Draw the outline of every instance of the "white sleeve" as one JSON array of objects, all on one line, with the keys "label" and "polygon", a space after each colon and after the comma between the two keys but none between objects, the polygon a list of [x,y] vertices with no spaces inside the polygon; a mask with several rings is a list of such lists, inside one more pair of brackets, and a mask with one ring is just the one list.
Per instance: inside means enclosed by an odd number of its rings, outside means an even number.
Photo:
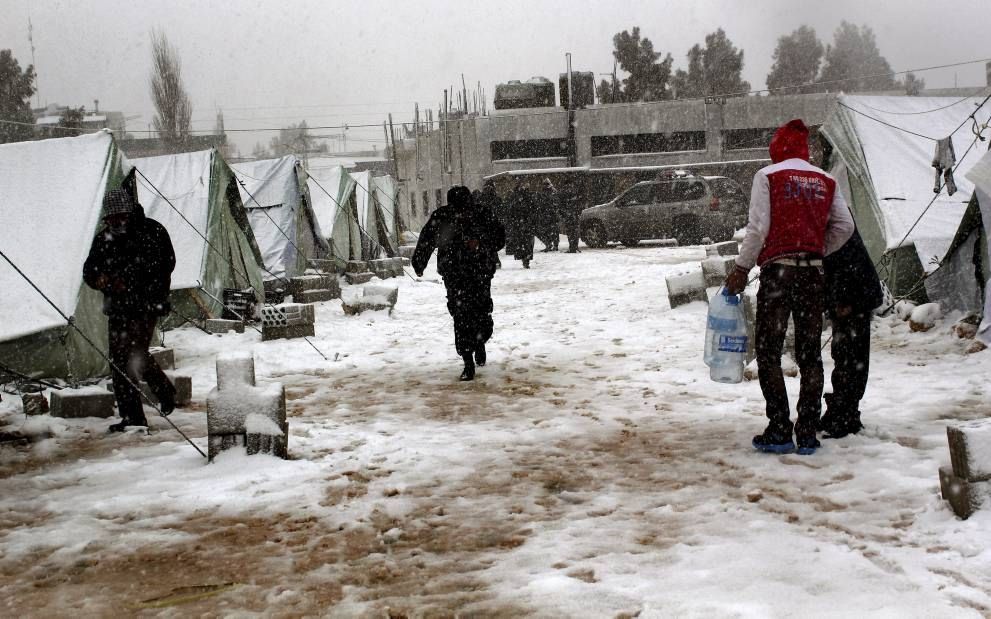
[{"label": "white sleeve", "polygon": [[834,192],[833,200],[829,214],[825,239],[825,255],[829,255],[841,248],[852,236],[855,229],[854,220],[843,195],[838,185]]},{"label": "white sleeve", "polygon": [[754,177],[750,201],[748,222],[744,239],[741,245],[740,252],[736,260],[736,265],[749,271],[755,266],[758,257],[764,245],[770,226],[770,208],[769,181],[765,174],[758,172]]}]

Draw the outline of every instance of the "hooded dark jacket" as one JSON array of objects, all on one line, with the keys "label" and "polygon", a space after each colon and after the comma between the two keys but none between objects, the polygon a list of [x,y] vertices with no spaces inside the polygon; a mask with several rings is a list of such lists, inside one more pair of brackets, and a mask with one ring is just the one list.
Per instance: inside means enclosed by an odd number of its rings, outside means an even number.
[{"label": "hooded dark jacket", "polygon": [[[459,207],[445,205],[434,211],[422,230],[411,262],[415,271],[422,274],[435,248],[438,250],[437,271],[443,278],[473,275],[494,275],[496,268],[498,251],[505,246],[505,230],[488,206],[469,204]],[[469,240],[478,240],[478,247],[472,250],[468,245]]]},{"label": "hooded dark jacket", "polygon": [[840,249],[825,257],[823,263],[825,275],[827,310],[831,312],[839,306],[849,306],[853,308],[854,313],[870,312],[883,303],[883,293],[877,272],[858,231],[854,231],[853,235]]},{"label": "hooded dark jacket", "polygon": [[[113,234],[106,227],[100,230],[93,241],[90,252],[83,269],[84,280],[88,286],[104,293],[104,313],[109,316],[122,317],[163,316],[168,314],[171,309],[168,302],[171,282],[171,274],[175,266],[175,256],[170,237],[166,229],[158,222],[145,216],[142,207],[136,206],[125,234]],[[106,281],[97,286],[101,275],[106,276]]]}]

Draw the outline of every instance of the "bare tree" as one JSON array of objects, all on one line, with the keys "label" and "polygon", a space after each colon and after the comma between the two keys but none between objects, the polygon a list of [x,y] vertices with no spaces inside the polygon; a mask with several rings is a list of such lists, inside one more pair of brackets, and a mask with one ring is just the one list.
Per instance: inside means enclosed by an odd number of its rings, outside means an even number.
[{"label": "bare tree", "polygon": [[151,33],[153,62],[151,81],[152,98],[157,111],[153,121],[155,129],[167,144],[177,145],[183,142],[189,136],[191,128],[191,104],[182,82],[181,69],[181,61],[176,48],[170,44],[164,32],[156,30]]}]

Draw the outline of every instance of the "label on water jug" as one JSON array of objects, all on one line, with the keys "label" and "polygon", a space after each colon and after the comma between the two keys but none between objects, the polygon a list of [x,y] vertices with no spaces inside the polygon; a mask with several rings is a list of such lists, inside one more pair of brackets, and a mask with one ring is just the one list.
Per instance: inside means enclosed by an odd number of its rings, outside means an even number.
[{"label": "label on water jug", "polygon": [[723,352],[740,353],[745,353],[747,350],[747,336],[719,335],[718,350]]}]

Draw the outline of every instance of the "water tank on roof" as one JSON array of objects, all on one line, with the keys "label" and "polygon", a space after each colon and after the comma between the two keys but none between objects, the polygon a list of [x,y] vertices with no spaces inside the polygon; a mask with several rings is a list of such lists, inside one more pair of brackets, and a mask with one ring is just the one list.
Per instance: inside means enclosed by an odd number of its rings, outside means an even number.
[{"label": "water tank on roof", "polygon": [[555,103],[555,95],[553,83],[542,77],[534,77],[522,84],[519,80],[512,80],[496,86],[494,101],[495,110],[543,107],[553,107]]}]

